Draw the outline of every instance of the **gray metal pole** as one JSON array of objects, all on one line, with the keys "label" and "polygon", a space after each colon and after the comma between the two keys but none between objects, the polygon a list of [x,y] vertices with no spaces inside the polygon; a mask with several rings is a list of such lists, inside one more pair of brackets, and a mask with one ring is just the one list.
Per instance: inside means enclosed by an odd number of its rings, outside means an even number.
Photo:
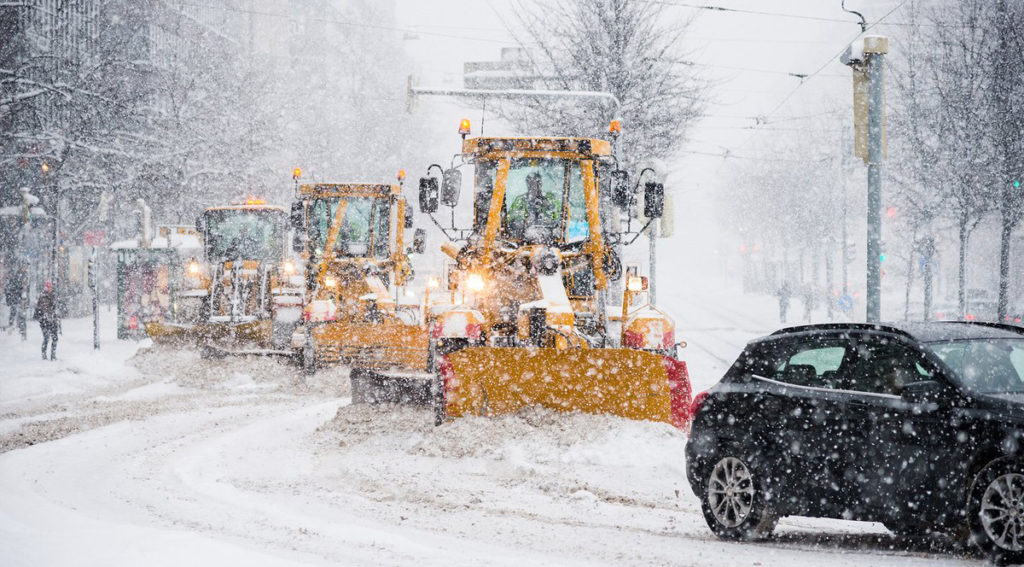
[{"label": "gray metal pole", "polygon": [[93,344],[94,350],[100,350],[99,333],[99,323],[98,292],[96,273],[95,275],[97,255],[97,248],[93,246],[92,255],[88,262],[88,285],[90,289],[92,297],[93,333]]},{"label": "gray metal pole", "polygon": [[881,256],[881,178],[884,99],[883,98],[883,65],[887,42],[882,38],[870,52],[866,41],[865,51],[869,76],[868,124],[868,184],[867,207],[867,247],[866,318],[867,322],[878,322],[881,318]]},{"label": "gray metal pole", "polygon": [[658,220],[651,223],[648,230],[649,246],[649,303],[656,306],[656,297],[655,293],[656,287],[656,242],[658,235]]}]

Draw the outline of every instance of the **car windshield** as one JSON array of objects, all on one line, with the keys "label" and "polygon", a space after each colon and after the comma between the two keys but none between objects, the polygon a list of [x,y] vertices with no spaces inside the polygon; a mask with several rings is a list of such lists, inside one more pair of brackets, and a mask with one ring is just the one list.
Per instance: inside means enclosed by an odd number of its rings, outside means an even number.
[{"label": "car windshield", "polygon": [[1024,393],[1024,339],[972,339],[928,344],[927,346],[934,352],[954,371],[964,387],[975,392],[989,394]]},{"label": "car windshield", "polygon": [[[346,204],[342,215],[335,247],[335,256],[387,258],[389,252],[390,224],[388,200],[364,197],[343,199]],[[314,256],[319,257],[327,243],[331,224],[335,221],[342,197],[317,199],[311,206],[309,223],[310,229],[310,238],[314,245]]]},{"label": "car windshield", "polygon": [[273,210],[257,211],[245,209],[222,209],[207,211],[205,241],[209,258],[220,260],[242,259],[275,261],[280,259],[283,252],[282,243],[284,219],[284,212]]}]

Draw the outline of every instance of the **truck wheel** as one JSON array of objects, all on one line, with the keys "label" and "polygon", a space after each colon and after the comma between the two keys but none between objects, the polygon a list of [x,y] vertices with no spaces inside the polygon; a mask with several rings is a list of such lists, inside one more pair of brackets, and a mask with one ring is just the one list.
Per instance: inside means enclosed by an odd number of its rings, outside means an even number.
[{"label": "truck wheel", "polygon": [[301,363],[303,372],[307,375],[310,375],[314,373],[317,365],[316,354],[314,347],[307,341],[307,344],[303,346],[301,356]]},{"label": "truck wheel", "polygon": [[704,481],[701,497],[702,511],[708,525],[719,538],[732,540],[753,540],[766,538],[775,527],[778,517],[768,504],[762,481],[746,456],[734,450],[720,451],[718,457],[708,469],[707,477]]},{"label": "truck wheel", "polygon": [[968,519],[971,535],[971,541],[992,559],[997,564],[1024,563],[1024,461],[1012,459],[999,459],[988,465],[975,476],[968,494]]},{"label": "truck wheel", "polygon": [[438,371],[432,380],[431,391],[433,400],[434,418],[434,425],[439,426],[443,424],[446,418],[445,411],[444,388],[442,375]]}]

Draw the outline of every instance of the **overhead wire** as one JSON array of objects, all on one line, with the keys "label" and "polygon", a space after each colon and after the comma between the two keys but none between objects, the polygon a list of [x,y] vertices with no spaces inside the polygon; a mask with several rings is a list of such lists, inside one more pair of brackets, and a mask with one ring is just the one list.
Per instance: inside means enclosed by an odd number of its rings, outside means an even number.
[{"label": "overhead wire", "polygon": [[305,17],[299,18],[292,15],[266,11],[233,7],[223,5],[213,6],[184,2],[179,5],[198,8],[217,9],[226,11],[256,15],[293,21],[308,21],[332,24],[341,26],[390,31],[431,36],[436,37],[509,45],[516,45],[514,41],[438,32],[422,31],[421,29],[373,24],[320,17]]},{"label": "overhead wire", "polygon": [[839,23],[850,23],[849,19],[842,19],[774,12],[757,10],[741,9],[705,4],[695,4],[687,2],[682,2],[666,0],[641,0],[649,3],[725,13],[738,13],[754,15],[767,16],[815,21],[819,21]]},{"label": "overhead wire", "polygon": [[[772,116],[788,102],[802,87],[841,56],[852,42],[883,22],[887,18],[900,9],[906,4],[907,0],[902,0],[899,4],[879,19],[867,26],[865,30],[860,32],[845,44],[843,48],[829,58],[812,73],[808,77],[803,80],[793,89],[777,104],[769,112],[764,115],[765,121],[770,120]],[[736,147],[737,149],[745,146],[756,136],[757,132],[755,128],[755,131]]]}]

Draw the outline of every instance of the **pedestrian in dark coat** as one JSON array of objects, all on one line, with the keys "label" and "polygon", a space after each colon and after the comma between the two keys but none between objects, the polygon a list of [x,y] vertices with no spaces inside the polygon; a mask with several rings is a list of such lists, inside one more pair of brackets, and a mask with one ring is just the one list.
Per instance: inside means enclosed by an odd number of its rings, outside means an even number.
[{"label": "pedestrian in dark coat", "polygon": [[780,322],[785,323],[786,321],[787,313],[790,303],[790,298],[792,291],[788,281],[783,281],[783,282],[777,292],[777,296],[779,300]]},{"label": "pedestrian in dark coat", "polygon": [[47,359],[47,346],[50,345],[50,360],[56,360],[55,354],[58,337],[60,330],[60,324],[53,284],[47,280],[44,285],[44,291],[38,298],[33,318],[39,322],[43,334],[42,353],[43,360]]}]

